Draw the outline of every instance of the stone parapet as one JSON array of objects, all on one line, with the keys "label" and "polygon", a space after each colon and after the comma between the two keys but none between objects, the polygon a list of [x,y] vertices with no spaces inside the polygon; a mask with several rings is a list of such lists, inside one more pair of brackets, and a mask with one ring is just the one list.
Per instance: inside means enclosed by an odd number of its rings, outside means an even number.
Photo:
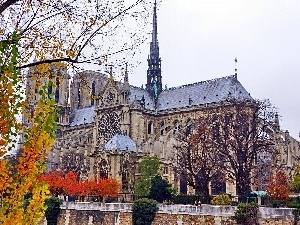
[{"label": "stone parapet", "polygon": [[[230,217],[234,216],[234,211],[236,210],[236,206],[218,206],[212,205],[202,204],[202,206],[186,205],[167,205],[159,204],[159,213],[166,214],[175,214],[204,215],[208,215],[222,217]],[[87,202],[64,202],[60,209],[85,211],[92,210],[96,210],[106,212],[131,212],[132,204],[130,203],[109,203]],[[288,208],[277,208],[259,207],[259,218],[268,219],[275,219],[292,220],[293,218],[292,209]]]}]

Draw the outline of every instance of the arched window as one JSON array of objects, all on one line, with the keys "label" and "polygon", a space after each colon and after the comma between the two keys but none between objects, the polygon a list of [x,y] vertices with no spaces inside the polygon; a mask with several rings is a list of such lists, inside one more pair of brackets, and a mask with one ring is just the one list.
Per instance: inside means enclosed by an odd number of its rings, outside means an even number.
[{"label": "arched window", "polygon": [[122,170],[122,190],[128,190],[129,178],[129,164],[126,160],[126,162],[124,162]]},{"label": "arched window", "polygon": [[[48,98],[50,98],[51,93],[52,95],[53,89],[52,85],[49,85],[48,88]],[[39,92],[37,91],[39,90],[35,89],[35,93]]]},{"label": "arched window", "polygon": [[220,174],[216,174],[218,175],[213,176],[211,183],[211,190],[213,195],[218,195],[224,193],[226,193],[226,181],[225,183],[222,179],[223,176]]},{"label": "arched window", "polygon": [[149,122],[148,125],[148,134],[152,134],[153,127],[153,123],[151,122]]},{"label": "arched window", "polygon": [[107,160],[102,160],[100,166],[100,179],[107,179],[108,177],[108,165],[106,161]]},{"label": "arched window", "polygon": [[55,102],[58,103],[59,101],[59,96],[60,82],[58,76],[56,79],[56,83],[55,98]]},{"label": "arched window", "polygon": [[77,98],[78,104],[78,108],[80,108],[81,104],[80,99],[81,101],[81,90],[80,83],[78,83],[78,94]]},{"label": "arched window", "polygon": [[95,82],[92,83],[91,98],[91,105],[94,105],[95,103]]},{"label": "arched window", "polygon": [[174,135],[181,130],[181,125],[180,125],[178,120],[175,120],[173,124],[174,126],[173,131],[173,135]]},{"label": "arched window", "polygon": [[161,135],[164,135],[165,133],[165,129],[164,128],[165,124],[163,120],[160,125],[161,133]]},{"label": "arched window", "polygon": [[185,134],[187,138],[190,134],[191,136],[192,130],[192,120],[189,118],[188,117],[186,124],[186,134]]}]

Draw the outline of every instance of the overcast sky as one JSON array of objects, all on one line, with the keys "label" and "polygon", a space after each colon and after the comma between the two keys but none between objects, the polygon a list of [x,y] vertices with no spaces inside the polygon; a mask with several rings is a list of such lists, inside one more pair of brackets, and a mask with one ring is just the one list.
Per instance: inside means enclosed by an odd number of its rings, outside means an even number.
[{"label": "overcast sky", "polygon": [[[238,79],[254,99],[270,99],[273,104],[279,108],[281,129],[288,130],[293,137],[298,139],[300,128],[300,0],[161,0],[158,11],[158,37],[162,62],[162,76],[163,84],[172,87],[226,76],[234,74],[235,64],[234,60],[237,56]],[[141,53],[137,57],[142,63],[130,73],[130,83],[137,86],[146,83],[147,58],[150,39],[141,49]]]}]

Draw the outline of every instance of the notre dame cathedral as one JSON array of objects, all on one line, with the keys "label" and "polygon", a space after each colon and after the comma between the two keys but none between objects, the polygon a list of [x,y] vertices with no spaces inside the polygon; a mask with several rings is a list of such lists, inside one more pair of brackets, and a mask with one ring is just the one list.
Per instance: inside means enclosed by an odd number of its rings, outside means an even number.
[{"label": "notre dame cathedral", "polygon": [[[61,69],[56,71],[56,87],[50,90],[55,96],[55,100],[61,108],[56,140],[52,150],[48,156],[48,170],[62,169],[78,171],[82,179],[98,179],[108,177],[116,178],[122,185],[121,194],[133,194],[135,182],[138,175],[137,163],[148,155],[155,155],[160,158],[163,170],[163,177],[173,184],[182,193],[189,193],[189,189],[180,180],[173,170],[174,156],[175,133],[200,116],[207,107],[214,108],[229,99],[244,100],[252,100],[252,98],[239,81],[236,74],[231,76],[170,88],[163,88],[161,69],[161,60],[159,52],[159,44],[157,36],[157,26],[156,3],[154,6],[152,40],[150,44],[150,53],[148,57],[147,82],[145,88],[137,87],[130,85],[129,75],[126,68],[123,82],[117,82],[113,79],[112,70],[109,76],[94,71],[85,71],[75,75],[71,79],[67,72]],[[279,128],[278,139],[280,144],[281,160],[284,164],[291,167],[298,164],[298,159],[300,155],[299,143],[286,132],[282,133]],[[27,82],[27,95],[31,92],[37,92],[32,86],[34,81],[28,75]],[[223,191],[235,195],[235,190],[233,185],[228,184],[223,187]],[[32,99],[30,105],[36,104],[37,99]]]}]

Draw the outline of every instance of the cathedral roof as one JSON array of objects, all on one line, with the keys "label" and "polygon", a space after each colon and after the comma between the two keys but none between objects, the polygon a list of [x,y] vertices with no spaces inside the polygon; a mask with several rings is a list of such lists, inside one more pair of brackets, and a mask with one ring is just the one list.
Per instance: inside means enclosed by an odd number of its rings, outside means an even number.
[{"label": "cathedral roof", "polygon": [[[237,79],[237,78],[234,74],[233,76],[229,76],[201,82],[170,88],[161,92],[158,98],[157,103],[157,110],[159,111],[200,105],[219,102],[231,99],[240,100],[252,100],[251,96]],[[135,99],[140,100],[144,95],[145,101],[145,108],[151,110],[155,110],[154,101],[150,96],[146,90],[139,88],[135,87],[131,87],[131,103]]]},{"label": "cathedral roof", "polygon": [[83,108],[82,109],[78,109],[73,112],[70,117],[70,126],[73,126],[86,124],[93,123],[94,121],[94,111],[95,107],[93,106],[89,107]]},{"label": "cathedral roof", "polygon": [[145,107],[146,109],[155,110],[155,107],[154,102],[152,98],[148,92],[144,89],[138,87],[130,86],[130,104],[131,104],[136,100],[141,100],[144,96],[145,102]]},{"label": "cathedral roof", "polygon": [[227,77],[219,78],[211,80],[190,84],[168,89],[161,93],[158,99],[157,106],[158,110],[165,110],[175,108],[180,108],[189,106],[206,104],[211,103],[224,101],[229,99],[242,100],[252,100],[252,98],[246,90],[238,80],[236,76],[229,76]]},{"label": "cathedral roof", "polygon": [[132,139],[129,136],[120,134],[116,134],[106,143],[105,148],[105,149],[109,151],[110,150],[121,150],[126,151],[126,150],[134,152],[136,151],[136,145]]}]

